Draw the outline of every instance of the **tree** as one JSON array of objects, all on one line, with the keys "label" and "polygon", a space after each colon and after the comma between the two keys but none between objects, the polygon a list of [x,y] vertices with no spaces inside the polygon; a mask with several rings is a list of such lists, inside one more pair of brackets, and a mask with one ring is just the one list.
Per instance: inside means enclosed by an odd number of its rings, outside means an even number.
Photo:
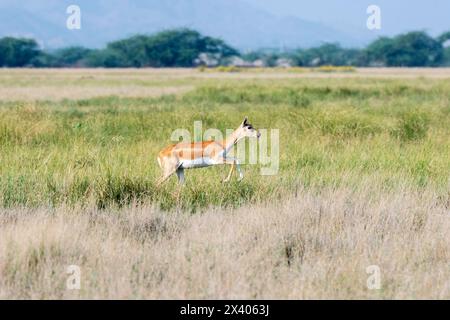
[{"label": "tree", "polygon": [[441,35],[437,37],[437,40],[443,45],[448,41],[450,40],[450,31],[448,31],[441,34]]},{"label": "tree", "polygon": [[442,65],[447,67],[450,66],[450,31],[449,31],[442,33],[437,39],[441,44],[444,48],[443,59]]},{"label": "tree", "polygon": [[411,33],[404,34],[391,38],[383,37],[375,41],[367,47],[365,54],[369,63],[372,64],[376,63],[388,66],[418,67],[423,66],[437,66],[442,63],[444,54],[442,45],[438,40],[434,39],[423,32],[409,32]]},{"label": "tree", "polygon": [[164,66],[181,67],[190,67],[194,65],[196,60],[202,53],[215,55],[218,60],[234,55],[239,55],[238,51],[223,42],[222,40],[209,37],[205,37],[196,31],[188,29],[175,29],[158,33],[148,39],[146,51],[149,58],[150,65],[158,67]]},{"label": "tree", "polygon": [[242,57],[245,61],[252,62],[259,60],[263,62],[264,66],[270,67],[274,67],[277,65],[277,61],[282,58],[291,59],[291,55],[288,53],[282,53],[276,50],[273,50],[268,49],[264,50],[260,50],[249,52],[243,55],[242,56]]},{"label": "tree", "polygon": [[143,67],[149,65],[147,50],[146,48],[149,37],[144,35],[138,35],[129,38],[113,42],[108,44],[107,49],[103,54],[118,63],[120,60],[120,67]]},{"label": "tree", "polygon": [[55,64],[58,66],[66,67],[80,65],[84,64],[83,60],[85,60],[92,50],[83,47],[75,46],[74,47],[70,47],[57,50],[54,54]]},{"label": "tree", "polygon": [[338,66],[347,65],[356,65],[360,54],[360,50],[354,49],[344,49],[338,44],[331,43],[327,43],[315,48],[305,49],[299,49],[294,53],[292,58],[296,65],[303,66],[309,66],[332,65]]},{"label": "tree", "polygon": [[55,58],[54,55],[50,54],[51,53],[43,52],[41,51],[40,53],[30,60],[30,65],[37,68],[46,68],[61,67],[57,63]]},{"label": "tree", "polygon": [[31,39],[19,38],[5,37],[0,39],[0,66],[13,67],[22,67],[30,64],[30,61],[34,58],[39,55],[40,51],[37,44],[35,40]]},{"label": "tree", "polygon": [[126,61],[124,66],[135,67],[144,67],[148,66],[155,67],[193,67],[200,54],[204,53],[214,55],[219,60],[234,55],[239,55],[238,51],[224,43],[222,40],[203,36],[196,31],[188,29],[175,29],[173,30],[163,31],[151,36],[141,35],[137,35],[127,39],[113,42],[107,45],[107,49],[114,51]]},{"label": "tree", "polygon": [[85,62],[87,66],[92,67],[118,68],[121,67],[128,67],[129,65],[125,60],[125,59],[120,53],[115,50],[109,49],[104,49],[100,50],[94,50],[89,53],[86,58]]},{"label": "tree", "polygon": [[442,65],[447,67],[450,66],[450,47],[448,47],[444,49],[444,56]]},{"label": "tree", "polygon": [[382,37],[374,41],[365,49],[342,48],[338,43],[326,43],[317,47],[284,52],[269,49],[259,50],[242,55],[235,49],[227,44],[221,39],[205,36],[194,30],[186,29],[173,29],[164,31],[151,35],[137,35],[109,43],[105,49],[94,50],[77,46],[65,48],[50,52],[40,50],[35,40],[30,39],[6,37],[0,39],[0,67],[20,67],[24,66],[45,67],[70,67],[83,66],[112,68],[117,67],[190,67],[201,64],[208,65],[225,65],[231,61],[236,61],[234,57],[241,57],[247,61],[261,60],[267,66],[276,66],[282,64],[282,60],[300,66],[342,65],[363,66],[388,66],[419,67],[450,66],[450,31],[444,33],[435,39],[423,32],[413,32],[402,34],[392,38]]}]

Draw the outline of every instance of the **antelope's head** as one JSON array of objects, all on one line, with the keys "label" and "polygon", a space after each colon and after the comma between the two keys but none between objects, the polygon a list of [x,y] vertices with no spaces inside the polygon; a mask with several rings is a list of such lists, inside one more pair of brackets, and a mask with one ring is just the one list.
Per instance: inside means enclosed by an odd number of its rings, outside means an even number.
[{"label": "antelope's head", "polygon": [[242,138],[246,137],[253,138],[259,138],[261,134],[261,133],[250,124],[247,117],[246,116],[243,122],[242,122],[240,126],[237,130],[238,131],[238,135]]}]

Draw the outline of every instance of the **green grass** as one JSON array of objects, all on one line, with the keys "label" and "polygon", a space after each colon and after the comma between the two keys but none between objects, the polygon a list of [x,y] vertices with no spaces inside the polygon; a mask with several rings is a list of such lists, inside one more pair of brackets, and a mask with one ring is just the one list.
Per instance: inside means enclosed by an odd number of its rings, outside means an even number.
[{"label": "green grass", "polygon": [[[357,189],[362,181],[369,179],[376,185],[391,189],[407,186],[418,189],[428,186],[448,198],[450,171],[450,82],[446,80],[426,80],[350,79],[320,79],[244,80],[208,79],[195,82],[195,90],[178,96],[170,95],[154,98],[129,98],[113,96],[80,100],[0,102],[0,206],[8,207],[21,206],[95,205],[100,208],[127,205],[134,202],[150,203],[165,209],[182,208],[193,212],[210,206],[237,207],[247,203],[266,201],[279,198],[301,187],[315,188],[344,186]],[[221,167],[187,171],[187,183],[178,200],[174,192],[176,183],[174,177],[160,190],[155,189],[155,181],[160,174],[156,159],[157,152],[170,142],[170,134],[177,128],[193,129],[194,121],[203,120],[203,128],[232,129],[247,115],[256,128],[280,129],[280,172],[274,176],[260,176],[259,165],[244,166],[245,178],[242,182],[220,183],[229,168]],[[111,77],[108,82],[119,81]],[[179,80],[176,84],[188,82]]]}]

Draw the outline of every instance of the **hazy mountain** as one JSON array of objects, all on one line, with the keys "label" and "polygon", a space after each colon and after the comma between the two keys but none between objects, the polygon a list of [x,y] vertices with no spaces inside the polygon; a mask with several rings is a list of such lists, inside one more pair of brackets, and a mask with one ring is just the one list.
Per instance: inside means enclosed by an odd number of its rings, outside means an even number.
[{"label": "hazy mountain", "polygon": [[[304,20],[296,17],[273,15],[242,0],[90,0],[54,0],[24,1],[0,0],[0,35],[29,36],[36,38],[43,46],[51,48],[77,44],[92,47],[103,47],[107,42],[138,33],[149,33],[175,27],[187,27],[195,29],[205,34],[221,38],[240,49],[249,49],[265,47],[307,47],[326,42],[339,42],[344,45],[361,45],[362,40],[322,24]],[[71,4],[80,5],[82,17],[82,30],[68,30],[66,26],[66,7]]]},{"label": "hazy mountain", "polygon": [[[414,30],[424,30],[430,33],[430,35],[438,35],[445,31],[450,30],[450,21],[449,17],[450,9],[450,1],[446,0],[367,0],[316,0],[312,1],[298,0],[244,0],[248,3],[277,15],[294,15],[301,18],[305,18],[317,21],[326,22],[326,24],[350,33],[354,35],[358,33],[365,37],[369,37],[379,35],[391,36]],[[367,10],[368,6],[375,4],[381,8],[382,26],[381,30],[376,31],[371,31],[366,28]]]}]

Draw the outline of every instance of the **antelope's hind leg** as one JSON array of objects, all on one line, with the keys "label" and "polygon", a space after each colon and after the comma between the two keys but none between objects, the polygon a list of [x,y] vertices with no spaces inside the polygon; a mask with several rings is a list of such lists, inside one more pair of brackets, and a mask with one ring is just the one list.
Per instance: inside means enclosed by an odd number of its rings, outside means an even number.
[{"label": "antelope's hind leg", "polygon": [[179,166],[176,170],[176,173],[178,178],[179,184],[184,185],[185,179],[184,172],[184,168],[180,167]]}]

